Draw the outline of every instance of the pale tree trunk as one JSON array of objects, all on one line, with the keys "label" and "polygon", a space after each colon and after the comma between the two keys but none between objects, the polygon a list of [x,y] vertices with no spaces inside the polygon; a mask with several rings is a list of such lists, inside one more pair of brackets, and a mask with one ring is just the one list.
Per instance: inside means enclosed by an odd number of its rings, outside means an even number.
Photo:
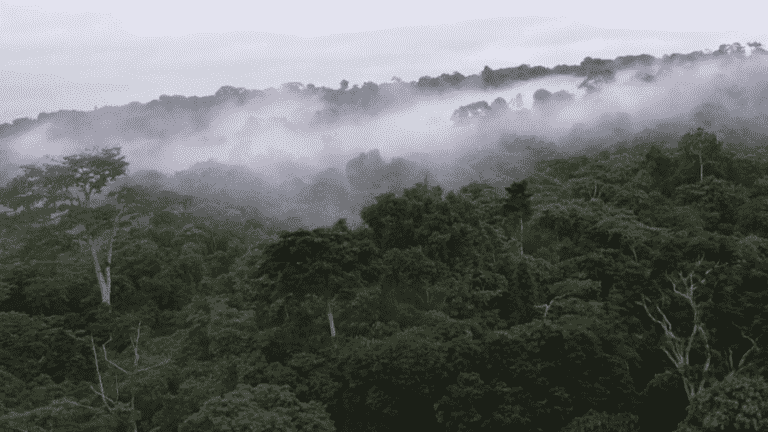
[{"label": "pale tree trunk", "polygon": [[331,308],[330,301],[328,303],[328,316],[330,329],[331,337],[335,337],[336,333],[334,325],[333,316]]},{"label": "pale tree trunk", "polygon": [[523,221],[521,217],[520,219],[521,232],[520,241],[520,249],[521,257],[523,254]]},{"label": "pale tree trunk", "polygon": [[[138,431],[136,421],[141,418],[141,412],[135,408],[135,387],[130,385],[131,396],[129,403],[119,401],[119,384],[115,376],[114,398],[109,396],[113,393],[106,390],[107,378],[102,376],[101,370],[93,336],[91,334],[90,339],[98,381],[95,389],[93,385],[88,386],[102,401],[102,407],[96,407],[83,404],[65,397],[52,400],[47,406],[22,413],[12,412],[2,418],[3,426],[14,426],[14,430],[28,430],[16,425],[16,421],[28,427],[30,420],[35,423],[35,419],[39,414],[41,409],[48,411],[56,418],[70,418],[69,409],[84,409],[98,416],[103,415],[113,416],[119,418],[128,416],[128,431]],[[128,376],[127,384],[133,384],[136,374],[167,365],[171,362],[170,358],[140,369],[138,349],[141,322],[139,322],[136,339],[130,338],[134,356],[133,367],[129,370],[110,360],[107,355],[106,345],[111,342],[112,337],[102,345],[103,359],[114,368]],[[71,333],[67,336],[79,341],[83,340]],[[0,427],[1,431],[7,429],[4,427]],[[45,430],[38,428],[34,430]]]},{"label": "pale tree trunk", "polygon": [[741,334],[743,338],[748,339],[752,343],[752,347],[751,347],[742,355],[741,359],[736,367],[734,367],[733,362],[733,354],[732,349],[729,348],[729,356],[728,361],[729,371],[728,376],[732,376],[742,369],[748,356],[755,351],[759,351],[760,349],[757,345],[756,341],[745,334],[746,333],[741,329]]},{"label": "pale tree trunk", "polygon": [[113,243],[117,233],[117,224],[122,214],[122,209],[115,218],[113,227],[109,235],[107,242],[107,249],[106,264],[103,273],[98,257],[98,252],[100,248],[100,243],[94,239],[89,237],[88,240],[90,247],[97,279],[100,289],[103,303],[111,306],[111,262],[113,250]]},{"label": "pale tree trunk", "polygon": [[699,154],[700,166],[700,182],[703,182],[703,163],[701,154]]},{"label": "pale tree trunk", "polygon": [[[682,377],[686,395],[690,401],[703,390],[711,359],[711,352],[708,340],[708,336],[702,325],[700,305],[694,301],[694,293],[701,283],[705,282],[705,278],[700,278],[698,284],[693,282],[693,271],[687,277],[683,277],[682,272],[678,274],[682,288],[678,289],[677,282],[668,277],[673,286],[673,292],[685,300],[692,308],[694,313],[692,331],[688,337],[677,336],[673,331],[671,322],[656,304],[655,308],[662,319],[657,319],[651,313],[647,304],[648,299],[644,296],[641,304],[651,319],[662,327],[667,338],[666,345],[662,349],[676,368]],[[690,351],[697,333],[705,345],[706,360],[703,369],[702,376],[697,385],[692,378],[685,373],[690,369]],[[705,276],[710,273],[712,269],[705,272]]]},{"label": "pale tree trunk", "polygon": [[[100,396],[106,409],[110,414],[117,415],[127,413],[131,414],[131,418],[129,426],[129,430],[137,431],[136,421],[132,415],[137,411],[135,407],[135,396],[133,386],[131,389],[131,400],[130,405],[119,401],[119,387],[116,379],[115,384],[115,389],[116,395],[114,400],[105,394],[104,383],[100,372],[98,358],[92,335],[91,341],[95,362],[99,385],[99,391],[90,386],[91,390],[98,396]],[[103,355],[106,362],[129,377],[129,382],[133,382],[133,377],[138,373],[168,364],[172,359],[166,359],[159,363],[143,368],[139,368],[139,361],[138,346],[140,335],[140,330],[141,322],[139,322],[136,339],[131,338],[131,342],[134,352],[134,360],[132,370],[127,370],[107,358],[106,345],[113,340],[111,336],[102,346]]]},{"label": "pale tree trunk", "polygon": [[563,298],[567,296],[565,295],[559,295],[554,298],[548,303],[546,303],[542,305],[538,305],[535,307],[544,308],[544,312],[543,319],[546,320],[548,312],[552,306],[555,301]]},{"label": "pale tree trunk", "polygon": [[107,265],[103,274],[101,268],[98,258],[98,243],[94,242],[92,238],[88,240],[90,246],[92,255],[97,279],[100,288],[102,299],[102,303],[106,303],[107,305],[111,305],[110,301],[111,295],[111,286],[110,263],[107,264]]}]

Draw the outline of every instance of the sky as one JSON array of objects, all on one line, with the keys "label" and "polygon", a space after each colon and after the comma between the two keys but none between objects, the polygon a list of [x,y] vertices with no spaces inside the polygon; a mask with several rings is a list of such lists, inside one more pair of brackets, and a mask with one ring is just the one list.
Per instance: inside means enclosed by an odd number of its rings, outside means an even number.
[{"label": "sky", "polygon": [[756,3],[740,3],[740,8],[725,11],[669,2],[647,1],[618,9],[615,2],[483,2],[480,8],[470,3],[389,1],[373,7],[350,1],[304,1],[278,2],[264,8],[263,3],[220,0],[214,3],[190,1],[181,2],[136,0],[132,2],[0,0],[0,113],[0,122],[66,109],[89,110],[96,106],[121,105],[134,101],[146,102],[162,95],[208,96],[224,85],[262,89],[296,81],[336,87],[342,79],[361,84],[366,81],[387,82],[395,75],[407,81],[457,71],[467,75],[479,72],[485,64],[495,68],[526,64],[535,65],[577,64],[586,56],[609,58],[629,54],[663,54],[716,48],[722,43],[754,41],[768,42],[768,31],[759,21]]}]

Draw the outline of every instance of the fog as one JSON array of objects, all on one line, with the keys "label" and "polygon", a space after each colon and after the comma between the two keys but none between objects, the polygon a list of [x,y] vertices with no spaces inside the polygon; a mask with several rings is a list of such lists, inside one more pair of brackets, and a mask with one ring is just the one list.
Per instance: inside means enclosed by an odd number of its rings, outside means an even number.
[{"label": "fog", "polygon": [[[334,105],[299,84],[261,91],[221,90],[216,95],[197,98],[161,98],[150,103],[55,113],[0,129],[0,162],[4,181],[18,173],[18,166],[93,148],[120,146],[130,164],[128,182],[156,184],[163,188],[211,198],[239,208],[252,207],[255,213],[274,220],[293,218],[308,227],[330,225],[343,216],[353,225],[359,222],[358,211],[379,193],[400,191],[428,177],[429,183],[450,191],[476,180],[502,186],[527,175],[541,147],[566,155],[602,148],[621,142],[661,141],[671,145],[689,129],[702,125],[724,141],[754,145],[766,142],[768,119],[768,55],[742,55],[707,56],[695,61],[663,62],[621,69],[610,79],[584,86],[585,77],[558,75],[492,88],[472,88],[431,93],[415,91],[412,85],[396,81],[382,84],[366,109]],[[490,104],[500,96],[509,105],[459,123],[451,117],[458,108],[483,100]],[[559,94],[564,100],[535,101],[533,96],[540,88]],[[330,121],[318,114],[332,112]],[[523,106],[513,103],[520,93]]]}]

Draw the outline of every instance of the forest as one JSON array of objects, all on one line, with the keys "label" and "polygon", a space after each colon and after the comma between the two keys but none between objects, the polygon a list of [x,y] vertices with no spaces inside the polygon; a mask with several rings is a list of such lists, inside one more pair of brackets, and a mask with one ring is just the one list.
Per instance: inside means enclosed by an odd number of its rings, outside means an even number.
[{"label": "forest", "polygon": [[345,431],[670,431],[768,430],[765,336],[768,311],[768,158],[765,148],[721,142],[713,132],[697,127],[671,143],[616,144],[597,152],[538,160],[528,175],[501,188],[478,181],[448,192],[426,179],[401,191],[382,193],[359,211],[363,224],[351,228],[343,218],[331,226],[285,230],[256,219],[233,220],[212,200],[120,180],[129,166],[119,147],[82,152],[48,164],[27,165],[0,189],[2,241],[0,288],[0,429],[18,431]]}]

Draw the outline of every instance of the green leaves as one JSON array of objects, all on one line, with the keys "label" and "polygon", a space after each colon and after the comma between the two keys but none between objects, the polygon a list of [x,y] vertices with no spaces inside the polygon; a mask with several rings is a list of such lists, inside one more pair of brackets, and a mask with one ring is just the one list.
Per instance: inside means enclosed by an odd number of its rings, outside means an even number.
[{"label": "green leaves", "polygon": [[315,294],[324,298],[330,298],[346,290],[355,289],[360,284],[362,271],[371,264],[371,260],[376,252],[372,245],[358,241],[351,232],[320,228],[312,231],[301,230],[291,233],[283,232],[278,241],[267,246],[263,251],[264,259],[254,275],[257,278],[264,276],[278,282],[280,291],[272,294],[278,296],[284,296],[293,292],[299,299],[308,294]]},{"label": "green leaves", "polygon": [[712,177],[708,177],[698,183],[680,186],[676,191],[676,202],[680,205],[688,205],[699,210],[701,217],[706,223],[705,229],[712,231],[720,230],[722,224],[728,224],[732,226],[737,223],[737,209],[748,201],[748,191],[743,187],[737,186],[727,181]]},{"label": "green leaves", "polygon": [[128,165],[124,156],[120,156],[120,148],[107,148],[87,154],[80,154],[63,157],[65,169],[61,169],[62,181],[89,191],[88,194],[95,192],[100,193],[107,184],[124,174]]},{"label": "green leaves", "polygon": [[638,416],[629,413],[611,414],[604,412],[598,412],[592,409],[588,413],[571,421],[561,432],[635,432],[639,430],[638,420]]},{"label": "green leaves", "polygon": [[555,298],[560,297],[565,298],[570,297],[579,298],[585,300],[599,300],[601,291],[600,283],[595,281],[589,280],[568,279],[554,284],[549,287],[549,298]]},{"label": "green leaves", "polygon": [[[380,249],[385,250],[392,248],[406,248],[419,245],[426,246],[432,233],[441,231],[450,224],[451,218],[446,204],[442,199],[442,190],[439,186],[430,188],[422,184],[418,184],[412,188],[406,189],[400,198],[391,193],[376,196],[376,203],[364,208],[361,212],[361,219],[373,230],[373,237]],[[427,252],[431,256],[432,250]]]},{"label": "green leaves", "polygon": [[[447,431],[480,430],[486,429],[492,413],[488,412],[488,405],[484,402],[488,399],[488,394],[494,390],[482,380],[479,374],[475,372],[460,372],[455,384],[449,385],[446,390],[446,394],[434,405],[437,421],[443,425]],[[503,390],[511,390],[506,388]]]},{"label": "green leaves", "polygon": [[393,249],[384,254],[383,263],[386,268],[382,283],[382,289],[385,296],[392,296],[397,302],[408,303],[420,309],[428,309],[437,308],[445,299],[446,295],[435,284],[446,275],[448,268],[442,263],[433,261],[426,257],[421,247],[414,247],[405,250]]},{"label": "green leaves", "polygon": [[513,183],[508,187],[504,188],[508,195],[504,201],[503,210],[509,214],[514,215],[523,220],[524,222],[529,220],[533,213],[530,198],[534,195],[527,191],[528,185],[528,180],[521,180],[523,181]]},{"label": "green leaves", "polygon": [[638,250],[642,251],[654,236],[662,236],[666,234],[667,230],[655,227],[649,226],[643,223],[630,211],[622,209],[604,208],[604,211],[600,218],[590,231],[594,233],[603,233],[607,234],[609,243],[613,237],[617,239],[621,242],[621,246],[626,248],[631,251],[635,261],[638,262]]},{"label": "green leaves", "polygon": [[704,179],[703,171],[706,164],[714,164],[722,155],[722,142],[718,141],[714,133],[705,132],[703,128],[699,127],[695,131],[686,133],[679,142],[678,146],[681,150],[685,159],[690,162],[696,163],[700,168],[700,182]]},{"label": "green leaves", "polygon": [[[632,386],[627,370],[620,359],[603,351],[604,339],[597,336],[587,326],[577,326],[575,320],[566,320],[562,324],[550,321],[534,320],[533,322],[513,327],[506,331],[492,331],[483,342],[483,351],[486,367],[477,369],[483,382],[487,383],[483,408],[486,412],[487,430],[495,430],[515,425],[517,430],[559,430],[569,422],[578,411],[584,412],[593,407],[609,410],[614,410],[631,402]],[[507,388],[503,393],[496,390]]]},{"label": "green leaves", "polygon": [[426,430],[435,426],[434,404],[440,399],[446,386],[455,380],[454,376],[476,358],[479,344],[480,330],[471,323],[442,318],[432,325],[407,329],[383,340],[356,339],[345,348],[340,365],[346,381],[340,397],[342,406],[352,414],[344,415],[340,430],[369,430],[373,428],[388,430],[408,429],[416,427]]},{"label": "green leaves", "polygon": [[267,384],[260,384],[255,387],[245,384],[239,384],[236,389],[226,394],[212,398],[205,402],[198,412],[187,418],[179,427],[179,432],[292,432],[300,430],[310,430],[320,432],[334,432],[333,422],[320,404],[316,402],[303,403],[299,401],[287,386],[278,386]]},{"label": "green leaves", "polygon": [[[70,235],[82,235],[91,248],[103,302],[110,303],[111,284],[109,267],[111,263],[112,245],[120,219],[121,212],[110,205],[94,199],[96,195],[101,193],[108,183],[125,174],[127,165],[119,147],[67,156],[57,164],[45,164],[41,167],[32,165],[23,166],[24,173],[14,179],[0,191],[0,203],[22,213],[25,224],[58,231],[57,236],[64,232]],[[113,230],[106,241],[107,247],[106,264],[102,273],[97,254],[104,241],[98,237],[111,228]],[[44,250],[51,242],[44,241],[32,246]]]},{"label": "green leaves", "polygon": [[0,202],[16,211],[20,209],[31,210],[37,206],[56,211],[62,211],[61,206],[66,204],[84,207],[90,207],[92,197],[102,192],[108,183],[125,174],[128,163],[124,161],[124,156],[120,156],[120,147],[93,152],[67,156],[58,164],[45,164],[41,166],[29,165],[21,166],[25,173],[13,179],[0,192]]},{"label": "green leaves", "polygon": [[693,426],[704,432],[708,431],[731,430],[763,430],[768,427],[768,384],[762,376],[753,377],[733,375],[707,389],[692,400],[688,410],[688,416],[678,430],[683,430],[687,427]]}]

